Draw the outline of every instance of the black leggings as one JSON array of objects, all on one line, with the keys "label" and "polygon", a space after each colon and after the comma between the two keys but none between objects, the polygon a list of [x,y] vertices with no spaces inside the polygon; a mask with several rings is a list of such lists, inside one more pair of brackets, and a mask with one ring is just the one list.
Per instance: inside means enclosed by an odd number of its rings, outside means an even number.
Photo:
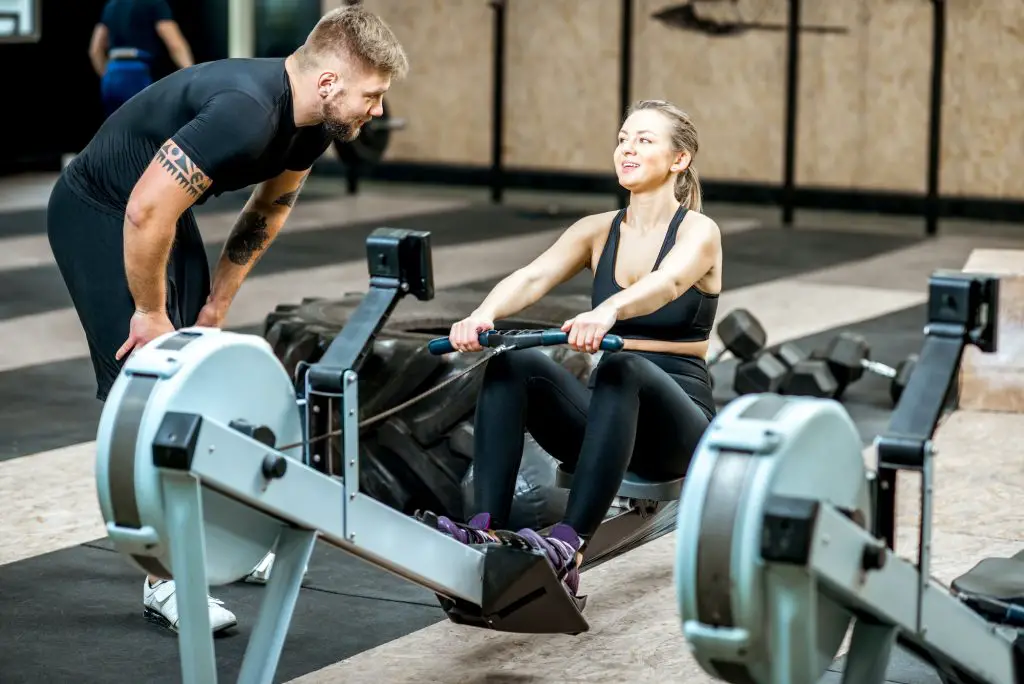
[{"label": "black leggings", "polygon": [[[48,239],[57,265],[84,330],[97,380],[97,398],[104,402],[126,359],[117,362],[114,355],[128,337],[130,321],[136,307],[125,274],[123,239],[124,212],[102,205],[97,200],[84,196],[61,175],[51,194],[46,215]],[[167,313],[176,329],[193,325],[210,292],[210,275],[206,251],[193,214],[189,209],[179,219],[167,269]]]},{"label": "black leggings", "polygon": [[478,512],[490,513],[493,527],[500,530],[508,521],[524,444],[524,430],[528,430],[541,447],[575,472],[564,521],[586,540],[590,538],[604,519],[627,470],[649,479],[673,479],[685,476],[694,450],[714,414],[708,371],[702,358],[631,352],[604,353],[587,387],[570,372],[537,348],[501,353],[488,362],[475,416],[474,499]]}]

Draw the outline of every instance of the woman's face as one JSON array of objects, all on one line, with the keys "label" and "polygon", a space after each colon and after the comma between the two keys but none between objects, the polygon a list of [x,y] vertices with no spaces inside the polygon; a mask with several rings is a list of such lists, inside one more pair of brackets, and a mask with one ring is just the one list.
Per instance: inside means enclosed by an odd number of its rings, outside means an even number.
[{"label": "woman's face", "polygon": [[664,115],[654,110],[642,110],[634,113],[625,121],[618,135],[618,142],[613,156],[617,178],[624,188],[633,191],[673,182],[676,174],[684,170],[689,163],[690,155],[673,150],[671,124]]}]

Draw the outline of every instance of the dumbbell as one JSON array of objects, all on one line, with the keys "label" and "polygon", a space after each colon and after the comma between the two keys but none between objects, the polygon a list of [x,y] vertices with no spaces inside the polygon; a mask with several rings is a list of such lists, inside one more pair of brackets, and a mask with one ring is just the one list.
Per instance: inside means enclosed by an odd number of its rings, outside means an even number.
[{"label": "dumbbell", "polygon": [[808,357],[807,353],[795,344],[786,342],[760,351],[752,358],[741,362],[737,367],[734,378],[733,389],[739,395],[754,393],[777,393],[781,392],[792,369],[799,363]]},{"label": "dumbbell", "polygon": [[[764,346],[767,338],[765,330],[758,320],[747,309],[734,309],[716,325],[716,332],[724,347],[707,356],[707,366],[709,370],[729,354],[741,361],[752,359]],[[711,376],[712,383],[712,390],[714,387],[713,376]]]},{"label": "dumbbell", "polygon": [[840,387],[827,361],[812,354],[794,364],[783,383],[780,394],[796,396],[806,396],[822,398],[837,398]]},{"label": "dumbbell", "polygon": [[838,384],[837,398],[842,395],[847,386],[860,379],[866,371],[890,379],[890,399],[894,405],[898,402],[908,383],[917,361],[917,354],[911,354],[894,368],[882,363],[870,359],[870,346],[863,336],[850,332],[843,332],[833,339],[822,353],[822,358],[827,362],[832,373]]},{"label": "dumbbell", "polygon": [[[741,362],[749,361],[755,357],[764,347],[767,337],[765,329],[753,314],[748,309],[735,309],[723,318],[716,327],[716,332],[722,343],[723,347],[710,355],[707,360],[707,366],[709,370],[719,362],[730,355]],[[712,390],[714,389],[714,376],[709,374]]]}]

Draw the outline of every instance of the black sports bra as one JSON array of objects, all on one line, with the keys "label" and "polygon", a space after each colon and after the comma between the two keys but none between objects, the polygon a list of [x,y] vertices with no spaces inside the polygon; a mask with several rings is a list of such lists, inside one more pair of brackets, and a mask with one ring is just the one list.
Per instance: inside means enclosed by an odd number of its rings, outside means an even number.
[{"label": "black sports bra", "polygon": [[[618,321],[608,333],[627,338],[660,340],[679,342],[703,341],[709,339],[716,316],[719,295],[705,293],[692,285],[685,293],[652,313]],[[611,225],[609,235],[595,270],[591,300],[593,308],[623,289],[615,280],[615,268],[620,236],[620,225],[626,213],[626,209],[621,209],[616,215]],[[671,221],[653,269],[657,269],[675,242],[678,229],[687,211],[684,207],[680,207]]]}]

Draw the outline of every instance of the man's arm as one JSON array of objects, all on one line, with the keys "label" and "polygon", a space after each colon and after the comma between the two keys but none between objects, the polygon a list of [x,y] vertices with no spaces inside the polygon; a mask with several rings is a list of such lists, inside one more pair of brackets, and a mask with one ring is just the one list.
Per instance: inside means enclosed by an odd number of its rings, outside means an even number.
[{"label": "man's arm", "polygon": [[311,170],[285,171],[278,176],[258,185],[242,211],[225,244],[214,272],[210,300],[220,311],[226,311],[245,279],[284,225]]},{"label": "man's arm", "polygon": [[138,312],[166,312],[166,268],[179,217],[211,186],[212,181],[200,167],[171,139],[161,146],[133,189],[127,204],[124,225],[124,260],[129,287]]},{"label": "man's arm", "polygon": [[134,189],[127,205],[125,228],[125,262],[130,288],[138,309],[163,310],[166,305],[165,283],[167,263],[179,217],[205,194],[221,171],[238,167],[255,159],[273,137],[273,125],[261,103],[248,93],[238,90],[224,90],[212,97],[195,116],[162,145]]},{"label": "man's arm", "polygon": [[102,77],[106,71],[107,61],[107,56],[109,45],[109,32],[107,26],[102,23],[98,23],[94,28],[91,39],[88,53],[93,69],[98,76]]}]

